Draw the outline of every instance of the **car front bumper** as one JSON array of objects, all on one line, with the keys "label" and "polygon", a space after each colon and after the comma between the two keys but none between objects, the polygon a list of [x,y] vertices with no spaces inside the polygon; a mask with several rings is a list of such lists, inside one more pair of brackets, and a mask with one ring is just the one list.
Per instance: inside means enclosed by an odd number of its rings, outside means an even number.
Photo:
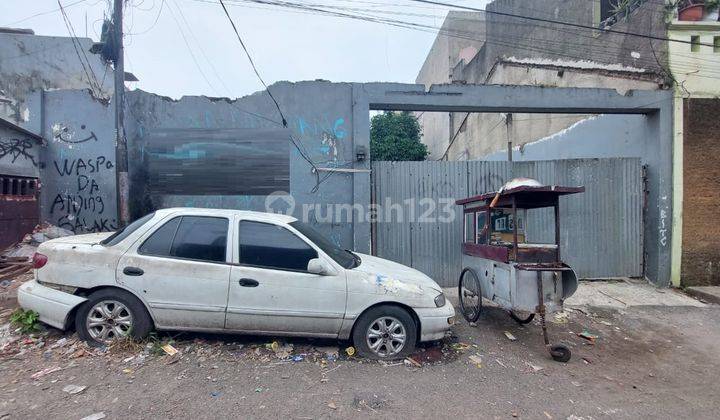
[{"label": "car front bumper", "polygon": [[454,323],[455,311],[453,306],[447,298],[445,305],[438,308],[413,308],[418,316],[421,325],[420,338],[421,342],[437,340],[444,338],[447,331],[451,328]]},{"label": "car front bumper", "polygon": [[21,307],[27,310],[32,310],[38,313],[40,321],[64,331],[68,315],[76,306],[87,300],[87,299],[41,285],[36,280],[31,280],[20,286],[18,290],[18,302]]}]

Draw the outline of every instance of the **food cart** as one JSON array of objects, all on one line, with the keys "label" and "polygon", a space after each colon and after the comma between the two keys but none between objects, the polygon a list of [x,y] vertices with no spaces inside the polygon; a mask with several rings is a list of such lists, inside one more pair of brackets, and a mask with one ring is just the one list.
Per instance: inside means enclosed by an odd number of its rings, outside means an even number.
[{"label": "food cart", "polygon": [[[463,268],[459,283],[459,300],[463,316],[470,322],[476,322],[481,314],[483,297],[496,303],[509,312],[513,319],[522,324],[531,323],[536,313],[540,318],[545,344],[554,360],[567,363],[571,356],[570,350],[562,344],[550,345],[545,320],[546,314],[562,310],[564,300],[572,295],[577,289],[577,277],[573,269],[562,260],[560,249],[560,231],[559,196],[584,192],[584,187],[567,187],[543,185],[533,179],[519,178],[506,183],[500,190],[456,201],[457,205],[462,205],[464,230],[462,249],[462,260]],[[530,220],[549,225],[549,221],[554,219],[554,243],[530,243],[527,233],[528,213],[533,216]]]}]

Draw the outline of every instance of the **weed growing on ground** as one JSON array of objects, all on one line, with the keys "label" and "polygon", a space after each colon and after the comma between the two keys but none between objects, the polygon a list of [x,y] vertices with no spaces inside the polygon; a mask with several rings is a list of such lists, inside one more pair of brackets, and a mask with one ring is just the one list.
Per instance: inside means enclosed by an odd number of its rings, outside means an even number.
[{"label": "weed growing on ground", "polygon": [[19,308],[11,314],[10,320],[11,324],[15,326],[20,328],[21,333],[26,334],[39,331],[39,314],[32,310],[26,310]]}]

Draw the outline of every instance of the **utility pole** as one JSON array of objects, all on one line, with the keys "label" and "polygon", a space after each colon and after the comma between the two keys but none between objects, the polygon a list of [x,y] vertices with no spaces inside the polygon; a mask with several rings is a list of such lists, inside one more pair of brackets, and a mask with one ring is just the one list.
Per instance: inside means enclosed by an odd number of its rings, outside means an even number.
[{"label": "utility pole", "polygon": [[114,81],[115,120],[116,130],[116,147],[115,151],[116,169],[116,188],[118,219],[118,227],[123,227],[127,225],[129,221],[129,187],[128,164],[128,156],[127,143],[124,130],[124,76],[125,78],[124,65],[123,30],[123,4],[124,0],[114,0],[113,23],[113,35],[116,51]]},{"label": "utility pole", "polygon": [[513,143],[510,137],[510,132],[512,125],[512,114],[508,112],[505,116],[506,129],[507,149],[507,161],[512,163],[513,159]]}]

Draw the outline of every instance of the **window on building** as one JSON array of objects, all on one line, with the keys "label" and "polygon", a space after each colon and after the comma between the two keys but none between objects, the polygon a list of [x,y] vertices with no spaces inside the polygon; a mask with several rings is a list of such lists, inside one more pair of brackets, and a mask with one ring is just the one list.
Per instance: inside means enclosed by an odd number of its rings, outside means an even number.
[{"label": "window on building", "polygon": [[615,3],[617,3],[617,0],[600,0],[600,22],[604,22],[610,18],[614,16],[615,8]]},{"label": "window on building", "polygon": [[594,16],[597,24],[602,27],[608,27],[618,22],[625,20],[636,10],[649,0],[592,0],[594,7]]},{"label": "window on building", "polygon": [[30,197],[34,197],[37,191],[36,190],[37,180],[34,178],[18,177],[0,174],[0,195],[9,195]]},{"label": "window on building", "polygon": [[700,36],[694,35],[690,37],[691,45],[691,51],[694,52],[699,52],[700,48]]},{"label": "window on building", "polygon": [[719,53],[720,51],[720,36],[715,36],[713,39],[713,49],[715,53]]},{"label": "window on building", "polygon": [[310,260],[318,257],[317,252],[304,241],[293,233],[281,226],[267,223],[248,221],[241,221],[239,227],[239,256],[240,264],[283,270],[306,271]]}]

